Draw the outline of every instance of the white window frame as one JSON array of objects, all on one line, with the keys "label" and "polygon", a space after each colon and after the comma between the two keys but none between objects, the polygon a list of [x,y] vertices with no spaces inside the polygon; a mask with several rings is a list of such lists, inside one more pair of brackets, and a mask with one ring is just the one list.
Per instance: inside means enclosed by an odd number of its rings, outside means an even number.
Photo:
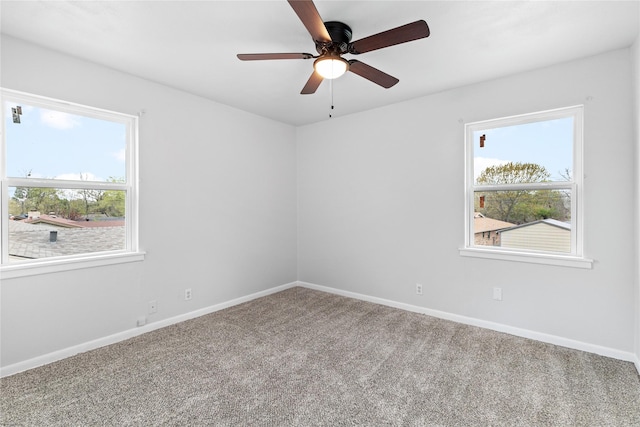
[{"label": "white window frame", "polygon": [[[459,249],[459,255],[473,257],[583,268],[592,268],[593,260],[584,257],[583,246],[584,239],[583,181],[583,124],[584,106],[579,105],[568,107],[465,124],[465,246]],[[522,184],[488,185],[479,185],[474,182],[474,156],[475,142],[473,136],[475,132],[503,127],[526,124],[541,121],[558,119],[574,117],[573,168],[571,182],[557,182]],[[476,245],[474,239],[474,193],[480,191],[511,190],[520,190],[522,189],[566,189],[571,191],[571,253],[565,254],[551,252]]]},{"label": "white window frame", "polygon": [[[110,111],[7,89],[0,87],[0,98],[2,113],[1,137],[0,186],[1,237],[0,242],[0,277],[4,279],[122,263],[140,261],[144,260],[144,253],[139,250],[138,227],[138,116]],[[97,119],[117,122],[126,125],[127,131],[125,183],[85,181],[74,181],[51,179],[12,177],[7,177],[6,157],[7,149],[5,136],[6,110],[7,101],[21,105],[30,105],[67,113],[80,115]],[[126,195],[125,204],[126,219],[125,223],[126,235],[125,249],[121,250],[45,258],[9,263],[8,249],[9,245],[8,231],[9,205],[8,201],[9,187],[35,187],[116,190],[124,191]]]}]

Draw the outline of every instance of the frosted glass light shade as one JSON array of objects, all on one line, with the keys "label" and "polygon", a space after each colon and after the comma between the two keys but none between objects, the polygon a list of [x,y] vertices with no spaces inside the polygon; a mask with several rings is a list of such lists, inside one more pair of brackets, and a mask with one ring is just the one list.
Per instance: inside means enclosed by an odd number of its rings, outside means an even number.
[{"label": "frosted glass light shade", "polygon": [[317,73],[321,75],[324,79],[334,79],[343,75],[347,70],[349,65],[347,61],[337,56],[319,57],[314,63],[314,67]]}]

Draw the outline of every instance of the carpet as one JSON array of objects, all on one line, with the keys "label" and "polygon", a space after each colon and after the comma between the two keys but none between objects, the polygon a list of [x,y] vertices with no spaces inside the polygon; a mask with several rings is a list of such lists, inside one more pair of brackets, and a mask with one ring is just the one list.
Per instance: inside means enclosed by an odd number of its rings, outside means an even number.
[{"label": "carpet", "polygon": [[447,426],[640,426],[640,379],[631,363],[305,288],[296,287],[2,379],[0,383],[0,424],[6,426]]}]

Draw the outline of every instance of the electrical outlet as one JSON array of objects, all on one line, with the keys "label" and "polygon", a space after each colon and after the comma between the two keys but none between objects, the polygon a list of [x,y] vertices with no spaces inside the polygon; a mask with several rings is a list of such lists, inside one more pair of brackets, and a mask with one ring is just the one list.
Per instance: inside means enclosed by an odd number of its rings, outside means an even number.
[{"label": "electrical outlet", "polygon": [[421,295],[423,294],[423,289],[421,284],[416,284],[416,294]]},{"label": "electrical outlet", "polygon": [[192,298],[192,292],[191,288],[186,288],[184,292],[184,300],[191,300]]},{"label": "electrical outlet", "polygon": [[502,301],[502,288],[496,287],[494,287],[493,290],[493,299],[498,301]]},{"label": "electrical outlet", "polygon": [[157,301],[155,300],[151,300],[153,301],[149,301],[148,306],[148,314],[153,314],[157,312]]}]

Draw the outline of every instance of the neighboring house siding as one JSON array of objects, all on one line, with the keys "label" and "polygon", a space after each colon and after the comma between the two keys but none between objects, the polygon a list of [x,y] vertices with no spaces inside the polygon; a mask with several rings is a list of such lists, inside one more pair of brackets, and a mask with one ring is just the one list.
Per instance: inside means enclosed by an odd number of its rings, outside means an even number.
[{"label": "neighboring house siding", "polygon": [[548,224],[544,222],[540,222],[526,226],[517,227],[509,230],[503,230],[501,233],[501,247],[525,249],[571,253],[571,232],[568,228],[563,228]]},{"label": "neighboring house siding", "polygon": [[474,234],[474,245],[491,246],[501,246],[500,234],[495,231],[486,231],[484,232],[479,232]]},{"label": "neighboring house siding", "polygon": [[486,217],[482,214],[477,212],[474,215],[474,245],[479,246],[500,246],[501,244],[499,230],[514,226],[514,224],[507,222]]}]

